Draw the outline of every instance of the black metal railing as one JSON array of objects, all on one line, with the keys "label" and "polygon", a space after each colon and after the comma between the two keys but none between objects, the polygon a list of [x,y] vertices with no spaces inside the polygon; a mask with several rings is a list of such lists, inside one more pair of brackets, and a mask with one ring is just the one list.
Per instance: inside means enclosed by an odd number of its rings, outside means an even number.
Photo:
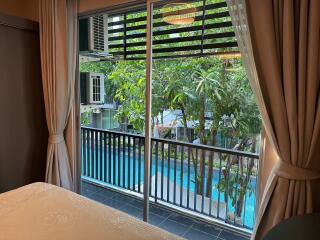
[{"label": "black metal railing", "polygon": [[[209,146],[164,139],[152,138],[152,152],[150,168],[150,195],[155,202],[172,205],[200,214],[222,220],[230,224],[252,230],[254,220],[258,165],[258,155],[251,153]],[[81,132],[82,156],[82,178],[93,181],[118,187],[142,194],[143,190],[144,173],[143,169],[144,163],[144,136],[113,131],[82,127]]]}]

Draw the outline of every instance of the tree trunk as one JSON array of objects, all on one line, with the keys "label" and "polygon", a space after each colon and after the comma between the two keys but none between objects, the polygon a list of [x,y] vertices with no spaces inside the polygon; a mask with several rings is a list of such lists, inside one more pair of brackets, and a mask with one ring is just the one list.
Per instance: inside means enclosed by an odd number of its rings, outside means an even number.
[{"label": "tree trunk", "polygon": [[123,132],[126,132],[127,130],[127,124],[128,126],[127,119],[127,118],[124,114],[121,118],[120,130]]},{"label": "tree trunk", "polygon": [[186,110],[182,107],[181,106],[182,115],[183,127],[184,125],[183,134],[183,141],[189,141],[188,135],[187,132],[188,127],[187,124],[187,117],[185,111]]},{"label": "tree trunk", "polygon": [[163,110],[161,112],[161,123],[163,126],[164,121],[164,117]]},{"label": "tree trunk", "polygon": [[[208,169],[207,179],[206,190],[206,197],[210,198],[210,197],[212,193],[212,185],[213,171],[214,153],[215,152],[211,151],[209,152]],[[214,146],[215,146],[216,142],[217,129],[211,129],[211,145]]]},{"label": "tree trunk", "polygon": [[[226,159],[226,166],[222,171],[223,176],[225,180],[226,185],[225,188],[225,192],[224,196],[226,204],[228,202],[229,194],[230,187],[233,187],[231,186],[229,186],[230,176],[231,167],[239,161],[238,156],[236,155],[227,155],[225,159]],[[243,143],[241,143],[234,146],[233,150],[241,150],[242,148]]]},{"label": "tree trunk", "polygon": [[154,133],[154,129],[155,125],[154,119],[155,118],[151,117],[151,135],[152,137]]},{"label": "tree trunk", "polygon": [[[200,99],[199,119],[199,132],[200,144],[206,144],[205,133],[205,100],[204,96],[201,96]],[[205,150],[200,150],[200,167],[197,179],[197,194],[202,194],[204,190],[203,181],[204,181],[205,165]]]},{"label": "tree trunk", "polygon": [[[254,166],[254,162],[255,160],[251,158],[252,159],[248,159],[247,168],[247,173],[245,177],[246,178],[242,178],[243,180],[239,182],[240,188],[239,186],[239,191],[238,198],[236,204],[236,216],[240,218],[241,217],[244,203],[245,196],[248,188],[248,186],[250,183],[252,172]],[[256,139],[254,136],[252,139],[251,152],[253,152],[254,154],[256,147]]]},{"label": "tree trunk", "polygon": [[[195,156],[194,149],[191,149],[191,157],[193,165],[194,171],[195,174],[197,172],[198,162]],[[196,185],[197,183],[197,179],[194,179],[195,183]]]}]

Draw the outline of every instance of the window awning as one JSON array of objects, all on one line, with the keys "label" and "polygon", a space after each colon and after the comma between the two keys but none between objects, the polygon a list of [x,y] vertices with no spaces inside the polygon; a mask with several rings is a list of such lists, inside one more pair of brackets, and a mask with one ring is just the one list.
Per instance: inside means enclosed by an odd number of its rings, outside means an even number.
[{"label": "window awning", "polygon": [[[163,5],[154,6],[153,25],[153,58],[166,58],[192,56],[202,56],[219,54],[223,53],[238,52],[238,49],[234,31],[227,7],[227,3],[223,0],[219,1],[215,0],[200,0],[189,2],[196,11],[193,23],[185,25],[173,25],[164,21],[163,16]],[[146,52],[146,9],[137,10],[108,15],[108,43],[109,53],[116,58],[122,58],[127,60],[134,59],[144,59]]]}]

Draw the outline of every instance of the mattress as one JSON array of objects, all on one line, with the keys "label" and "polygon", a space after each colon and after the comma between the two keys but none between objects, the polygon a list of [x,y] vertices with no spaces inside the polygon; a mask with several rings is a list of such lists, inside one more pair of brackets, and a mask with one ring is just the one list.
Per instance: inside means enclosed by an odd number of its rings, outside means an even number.
[{"label": "mattress", "polygon": [[175,240],[180,238],[158,228],[139,220],[119,211],[95,202],[91,200],[69,191],[49,184],[41,183],[34,183],[0,195],[0,240],[18,240],[22,239],[43,240],[70,240],[75,239],[80,240],[84,239],[89,240],[145,240]]}]

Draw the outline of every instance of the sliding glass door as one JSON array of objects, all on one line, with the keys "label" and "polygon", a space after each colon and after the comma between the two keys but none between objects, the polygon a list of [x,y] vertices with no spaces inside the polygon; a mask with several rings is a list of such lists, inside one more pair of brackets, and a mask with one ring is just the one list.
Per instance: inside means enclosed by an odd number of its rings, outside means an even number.
[{"label": "sliding glass door", "polygon": [[82,180],[93,183],[122,190],[128,190],[136,193],[144,199],[143,219],[148,222],[149,190],[149,174],[151,150],[151,89],[152,47],[151,43],[152,25],[152,2],[136,4],[133,8],[124,8],[98,13],[91,16],[86,16],[79,19],[79,56],[81,108],[81,150]]},{"label": "sliding glass door", "polygon": [[151,124],[152,112],[152,61],[153,63],[152,54],[152,44],[153,40],[152,36],[153,30],[153,4],[152,0],[147,0],[147,8],[146,41],[146,88],[145,103],[146,101],[145,128],[145,143],[144,174],[145,178],[144,185],[144,203],[143,220],[148,222],[149,218],[149,212],[150,178],[150,168],[151,164],[150,164],[152,156],[151,148],[152,128]]},{"label": "sliding glass door", "polygon": [[149,204],[166,207],[193,216],[195,215],[250,230],[254,222],[261,125],[260,117],[245,73],[225,0],[165,1],[148,2],[136,3],[82,17],[79,20],[81,111],[82,180],[136,197],[143,201],[143,209],[139,210],[139,216],[148,221]]}]

